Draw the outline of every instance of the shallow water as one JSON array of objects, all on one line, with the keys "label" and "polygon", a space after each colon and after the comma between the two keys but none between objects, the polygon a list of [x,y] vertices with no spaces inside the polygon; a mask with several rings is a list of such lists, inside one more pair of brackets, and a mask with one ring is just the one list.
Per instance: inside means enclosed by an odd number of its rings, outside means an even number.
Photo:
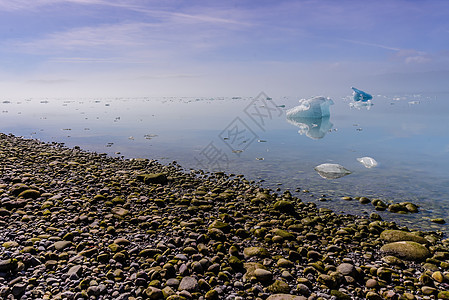
[{"label": "shallow water", "polygon": [[[365,196],[391,202],[409,201],[420,205],[420,213],[404,215],[381,212],[382,217],[413,228],[449,231],[448,226],[433,223],[428,219],[439,217],[449,219],[449,124],[447,120],[449,109],[449,94],[375,95],[371,106],[352,107],[350,95],[331,96],[335,105],[330,106],[330,118],[287,121],[285,111],[297,105],[299,97],[282,97],[270,99],[264,94],[248,98],[182,98],[42,99],[0,100],[1,132],[35,138],[45,141],[65,142],[68,147],[77,145],[87,150],[107,153],[114,156],[151,158],[164,162],[178,161],[184,168],[199,168],[211,171],[222,170],[228,172],[245,174],[246,178],[273,189],[289,190],[305,201],[315,201],[319,206],[354,214],[368,214],[375,211],[371,205],[362,205],[355,201],[340,200],[342,196]],[[337,163],[350,170],[352,174],[336,179],[323,179],[313,168],[323,163]],[[367,168],[356,159],[365,156],[374,158],[378,163],[377,167]]]}]

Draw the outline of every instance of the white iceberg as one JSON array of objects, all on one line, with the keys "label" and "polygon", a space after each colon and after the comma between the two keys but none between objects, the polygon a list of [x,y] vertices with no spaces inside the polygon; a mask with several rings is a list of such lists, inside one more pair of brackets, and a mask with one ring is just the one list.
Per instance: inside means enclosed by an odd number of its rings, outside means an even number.
[{"label": "white iceberg", "polygon": [[369,111],[374,104],[369,100],[365,102],[350,102],[349,105],[351,108],[355,108],[359,110],[363,109],[364,108]]},{"label": "white iceberg", "polygon": [[372,99],[373,98],[372,95],[369,94],[363,91],[356,88],[352,87],[353,93],[353,98],[355,102],[360,101],[365,102]]},{"label": "white iceberg", "polygon": [[357,161],[361,163],[367,168],[372,168],[377,166],[378,165],[377,161],[373,158],[369,157],[363,157],[361,158],[357,158]]},{"label": "white iceberg", "polygon": [[314,168],[318,173],[321,177],[328,179],[336,179],[350,174],[353,173],[342,166],[338,164],[335,164],[325,163],[320,165],[319,165]]},{"label": "white iceberg", "polygon": [[300,105],[286,111],[287,117],[291,116],[305,118],[316,118],[329,117],[330,115],[329,106],[334,104],[330,98],[327,98],[320,96],[315,97],[308,99],[303,99],[299,100]]}]

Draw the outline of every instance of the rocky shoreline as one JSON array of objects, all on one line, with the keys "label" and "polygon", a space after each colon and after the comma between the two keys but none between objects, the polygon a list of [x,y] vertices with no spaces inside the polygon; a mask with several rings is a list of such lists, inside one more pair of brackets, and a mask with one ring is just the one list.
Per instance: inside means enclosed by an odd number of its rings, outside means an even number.
[{"label": "rocky shoreline", "polygon": [[413,232],[392,222],[381,221],[376,215],[369,217],[341,215],[294,197],[288,192],[277,194],[250,183],[242,175],[204,174],[201,170],[187,173],[175,162],[165,165],[146,159],[126,160],[84,151],[77,147],[70,149],[58,143],[47,144],[0,133],[0,298],[6,299],[284,299],[449,299],[449,240],[434,232]]}]

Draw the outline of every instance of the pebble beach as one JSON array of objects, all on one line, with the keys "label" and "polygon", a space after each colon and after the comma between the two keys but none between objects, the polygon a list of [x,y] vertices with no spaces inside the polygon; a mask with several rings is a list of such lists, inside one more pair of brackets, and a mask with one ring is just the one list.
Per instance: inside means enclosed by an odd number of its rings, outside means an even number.
[{"label": "pebble beach", "polygon": [[393,222],[382,220],[379,215],[359,216],[339,214],[293,196],[287,191],[277,193],[248,181],[243,175],[204,172],[200,170],[187,172],[175,162],[164,165],[154,160],[113,158],[104,154],[84,151],[78,147],[68,148],[59,142],[47,143],[0,133],[0,299],[11,299],[264,299],[272,300],[359,299],[449,299],[449,239],[438,232],[410,230]]}]

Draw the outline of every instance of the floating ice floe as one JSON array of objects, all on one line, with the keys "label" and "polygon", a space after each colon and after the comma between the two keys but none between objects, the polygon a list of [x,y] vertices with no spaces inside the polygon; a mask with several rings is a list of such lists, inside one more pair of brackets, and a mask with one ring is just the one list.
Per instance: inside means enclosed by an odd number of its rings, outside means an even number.
[{"label": "floating ice floe", "polygon": [[372,168],[377,166],[378,165],[377,161],[373,158],[369,157],[360,157],[362,158],[357,158],[357,161],[361,163],[367,168]]},{"label": "floating ice floe", "polygon": [[373,98],[372,95],[369,94],[363,91],[356,88],[352,87],[353,93],[353,98],[355,102],[360,101],[365,102],[372,99]]},{"label": "floating ice floe", "polygon": [[299,101],[300,105],[286,111],[286,117],[288,122],[300,128],[299,133],[304,134],[313,139],[318,139],[323,138],[328,131],[332,128],[333,124],[329,122],[330,113],[329,106],[334,104],[331,99],[319,96],[308,99],[303,99]]},{"label": "floating ice floe", "polygon": [[353,173],[342,166],[338,164],[325,163],[320,165],[319,165],[314,168],[318,173],[321,177],[328,179],[336,179],[350,174]]}]

